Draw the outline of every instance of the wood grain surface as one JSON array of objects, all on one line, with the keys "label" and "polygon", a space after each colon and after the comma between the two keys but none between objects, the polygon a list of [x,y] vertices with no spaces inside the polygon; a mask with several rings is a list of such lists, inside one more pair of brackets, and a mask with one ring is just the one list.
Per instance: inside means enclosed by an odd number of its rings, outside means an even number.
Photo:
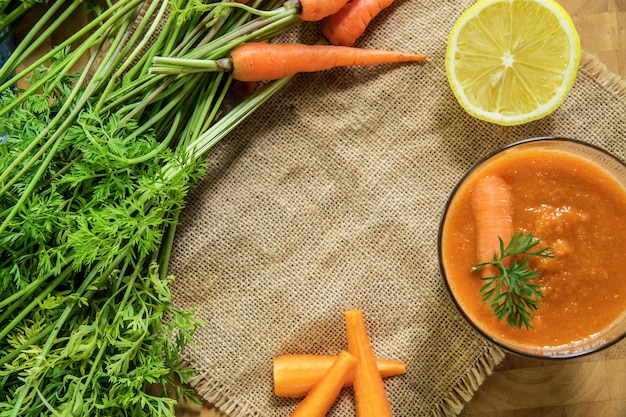
[{"label": "wood grain surface", "polygon": [[[615,347],[601,354],[555,363],[509,355],[493,375],[488,378],[460,415],[463,417],[626,417],[626,358],[613,354]],[[626,0],[557,0],[570,14],[579,33],[583,49],[595,55],[614,73],[626,79]],[[620,346],[624,345],[626,341],[621,341]]]},{"label": "wood grain surface", "polygon": [[[609,349],[604,353],[577,359],[555,362],[526,359],[513,355],[507,356],[504,361],[486,381],[461,413],[462,417],[626,417],[626,358],[612,354],[613,350]],[[626,0],[557,0],[571,15],[580,35],[583,49],[595,55],[614,73],[626,79]],[[183,404],[176,408],[176,417],[227,417],[208,404],[199,407]],[[79,14],[76,21],[81,22],[85,17]],[[29,26],[29,21],[24,21],[24,27]],[[51,38],[49,44],[54,44],[55,40]],[[626,340],[619,343],[625,344]]]},{"label": "wood grain surface", "polygon": [[[610,348],[606,352],[582,358],[556,362],[523,358],[510,354],[487,380],[461,413],[460,417],[626,417],[626,358],[611,354],[616,349]],[[579,33],[583,49],[595,55],[614,73],[626,79],[626,0],[557,0],[570,14]],[[200,408],[182,405],[177,408],[176,417],[226,417],[208,405]]]},{"label": "wood grain surface", "polygon": [[594,54],[613,72],[626,78],[626,0],[557,0],[570,14],[579,33],[583,49]]}]

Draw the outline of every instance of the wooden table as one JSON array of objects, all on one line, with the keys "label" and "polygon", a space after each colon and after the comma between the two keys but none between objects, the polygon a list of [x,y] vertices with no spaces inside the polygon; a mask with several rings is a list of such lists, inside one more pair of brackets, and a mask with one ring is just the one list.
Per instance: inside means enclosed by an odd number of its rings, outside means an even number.
[{"label": "wooden table", "polygon": [[[462,412],[461,417],[588,417],[592,416],[611,417],[626,417],[626,358],[606,359],[592,355],[586,358],[556,363],[525,359],[512,355],[507,357],[493,375],[488,378],[478,392]],[[626,78],[626,0],[557,0],[571,15],[580,34],[583,49],[594,54],[613,72]],[[226,417],[208,405],[200,408],[181,404],[176,411],[176,417]]]},{"label": "wooden table", "polygon": [[[592,355],[587,358],[574,359],[556,363],[521,358],[510,354],[483,385],[463,411],[461,417],[626,417],[626,359],[608,359]],[[598,57],[610,70],[626,79],[626,0],[557,0],[571,15],[581,38],[582,48]],[[179,406],[176,417],[225,417],[208,405],[202,408]]]},{"label": "wooden table", "polygon": [[[488,378],[475,396],[462,412],[461,417],[626,417],[626,358],[605,359],[593,356],[555,363],[521,358],[510,354],[493,375]],[[571,15],[579,32],[583,49],[597,56],[610,70],[626,79],[626,0],[557,0]]]},{"label": "wooden table", "polygon": [[613,72],[626,78],[626,0],[556,0],[570,13],[581,38],[582,48],[594,54]]}]

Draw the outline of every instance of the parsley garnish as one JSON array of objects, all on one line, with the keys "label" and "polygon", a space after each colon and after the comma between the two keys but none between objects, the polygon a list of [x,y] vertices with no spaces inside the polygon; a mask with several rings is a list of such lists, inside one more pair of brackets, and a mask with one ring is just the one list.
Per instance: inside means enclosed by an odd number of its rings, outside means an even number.
[{"label": "parsley garnish", "polygon": [[[544,295],[540,285],[532,281],[539,276],[539,271],[531,269],[529,265],[530,257],[534,256],[546,258],[554,258],[553,254],[548,247],[541,249],[534,249],[541,243],[541,239],[535,237],[530,233],[526,235],[520,232],[514,234],[506,248],[503,241],[500,237],[500,255],[495,255],[493,261],[478,264],[474,267],[475,271],[492,264],[498,271],[498,275],[480,278],[485,282],[480,291],[484,302],[488,302],[491,308],[499,320],[505,319],[510,326],[529,329],[533,327],[530,321],[534,318],[534,314],[539,308],[539,302]],[[507,266],[505,260],[512,257],[510,265]]]}]

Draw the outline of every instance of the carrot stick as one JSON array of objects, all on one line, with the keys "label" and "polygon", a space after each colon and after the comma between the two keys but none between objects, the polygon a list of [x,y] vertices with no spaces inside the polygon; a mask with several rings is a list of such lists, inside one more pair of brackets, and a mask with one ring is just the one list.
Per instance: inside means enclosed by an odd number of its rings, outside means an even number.
[{"label": "carrot stick", "polygon": [[[476,228],[477,254],[478,263],[493,261],[494,257],[500,255],[499,238],[507,245],[514,234],[512,217],[513,211],[513,200],[510,186],[505,180],[498,176],[491,176],[483,177],[472,190],[471,204]],[[492,276],[496,273],[494,266],[488,265],[482,269],[483,277]]]},{"label": "carrot stick", "polygon": [[326,17],[337,13],[349,0],[300,0],[301,11],[299,14],[300,18],[305,21],[319,21]]},{"label": "carrot stick", "polygon": [[384,9],[390,6],[394,0],[352,0],[342,8],[338,12],[323,19],[320,24],[320,29],[322,33],[332,45],[352,46],[356,41],[364,32],[373,19]]},{"label": "carrot stick", "polygon": [[[273,361],[273,370],[274,392],[276,396],[295,398],[305,396],[330,368],[337,357],[328,355],[298,354],[289,354],[276,357]],[[403,374],[406,372],[406,364],[400,360],[382,359],[377,358],[376,361],[377,368],[382,378]],[[352,386],[352,378],[347,378],[345,386]]]},{"label": "carrot stick", "polygon": [[382,378],[376,366],[376,360],[367,333],[362,311],[358,310],[350,310],[345,312],[345,317],[347,329],[348,349],[357,359],[357,363],[354,370],[353,387],[354,391],[357,417],[391,417],[391,408],[386,393]]},{"label": "carrot stick", "polygon": [[357,362],[356,358],[346,351],[341,351],[330,368],[321,379],[298,405],[291,415],[291,417],[324,417],[335,401],[344,385],[347,378]]},{"label": "carrot stick", "polygon": [[411,62],[422,61],[426,59],[426,55],[404,53],[395,51],[353,48],[349,47],[326,45],[278,44],[253,42],[241,45],[232,50],[230,56],[232,63],[232,74],[234,79],[242,81],[269,81],[302,72],[315,72],[343,66],[358,66],[388,63]]}]

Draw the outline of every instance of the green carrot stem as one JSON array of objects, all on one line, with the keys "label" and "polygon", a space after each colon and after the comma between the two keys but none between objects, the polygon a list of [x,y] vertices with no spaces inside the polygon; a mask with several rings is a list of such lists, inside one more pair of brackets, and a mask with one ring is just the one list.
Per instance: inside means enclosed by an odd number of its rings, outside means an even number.
[{"label": "green carrot stem", "polygon": [[176,136],[177,129],[181,121],[181,117],[180,114],[176,114],[172,121],[171,129],[165,137],[159,144],[156,148],[144,155],[131,159],[126,160],[127,164],[131,165],[136,164],[147,162],[162,153],[173,141]]},{"label": "green carrot stem", "polygon": [[[54,326],[40,352],[34,365],[34,368],[39,369],[45,360],[47,355],[55,342],[60,331],[63,326],[72,313],[78,302],[78,298],[82,297],[89,287],[91,287],[99,277],[108,276],[115,270],[128,254],[129,250],[128,247],[120,251],[120,252],[114,261],[104,270],[102,274],[98,274],[98,268],[94,268],[89,275],[85,278],[75,294],[77,295],[75,301],[67,305],[57,320],[55,321]],[[12,410],[11,417],[18,417],[21,412],[22,405],[33,387],[35,388],[44,380],[35,376],[30,376],[25,378],[23,386],[17,398]]]},{"label": "green carrot stem", "polygon": [[[266,84],[216,122],[206,131],[195,140],[187,146],[184,152],[195,160],[202,158],[209,150],[243,121],[253,112],[264,103],[291,80],[292,76],[289,76]],[[163,172],[168,172],[172,167],[166,164]]]},{"label": "green carrot stem", "polygon": [[[174,42],[170,42],[170,45],[164,49],[163,54],[167,56],[174,56],[190,48],[200,46],[205,43],[199,41],[199,37],[202,36],[206,39],[213,39],[216,34],[229,17],[226,13],[214,17],[214,13],[208,13],[203,19],[193,26],[193,28],[181,41],[174,44]],[[215,19],[210,30],[206,31],[206,29],[209,25],[210,21]]]},{"label": "green carrot stem", "polygon": [[[113,75],[116,70],[121,64],[124,54],[124,48],[130,44],[129,35],[130,37],[133,26],[133,19],[124,19],[121,26],[117,32],[115,37],[108,49],[106,55],[102,60],[103,64],[98,68],[92,79],[97,82],[104,82],[105,86],[95,107],[97,113],[99,113],[107,96],[114,87],[118,81],[118,76]],[[139,3],[132,8],[137,9],[135,13],[139,13],[143,3]],[[140,33],[138,30],[134,33]],[[154,5],[158,4],[156,1]]]},{"label": "green carrot stem", "polygon": [[[53,57],[68,47],[74,44],[87,34],[96,29],[86,40],[79,42],[82,50],[95,46],[104,35],[110,31],[113,23],[109,22],[104,24],[109,17],[114,16],[113,22],[120,19],[134,9],[134,8],[144,0],[129,0],[115,3],[108,9],[88,22],[85,26],[64,41],[51,49],[20,72],[12,77],[0,86],[0,92],[14,85],[16,81],[22,79],[40,66],[43,65]],[[24,56],[20,56],[20,61],[24,60]],[[71,55],[78,55],[76,51]]]},{"label": "green carrot stem", "polygon": [[276,14],[274,10],[261,10],[257,8],[252,7],[246,4],[230,1],[232,2],[227,2],[215,3],[204,5],[208,8],[219,7],[225,7],[238,8],[243,10],[247,12],[260,18],[271,18]]},{"label": "green carrot stem", "polygon": [[190,125],[194,127],[194,129],[190,134],[184,137],[191,138],[196,138],[201,135],[202,132],[208,130],[222,107],[222,104],[231,84],[232,77],[226,77],[226,82],[222,83],[223,78],[225,77],[225,73],[217,73],[213,78],[212,76],[208,87],[209,93],[205,95],[204,106],[198,106],[199,114],[194,123]]},{"label": "green carrot stem", "polygon": [[[25,166],[9,183],[14,183],[15,179],[21,175],[28,169],[35,164],[44,153],[49,150],[48,154],[31,180],[26,190],[21,194],[20,198],[9,214],[0,225],[0,234],[4,231],[8,225],[9,221],[16,215],[25,201],[35,189],[39,180],[43,175],[60,144],[63,128],[68,127],[72,123],[87,99],[87,94],[85,93],[74,110],[67,117],[65,114],[69,109],[74,100],[81,90],[81,86],[87,76],[89,71],[85,70],[60,110],[55,116],[51,122],[9,166],[0,176],[0,183],[2,183],[12,172],[56,125],[57,123],[61,122],[61,128],[55,131],[51,136],[46,143],[28,162]],[[85,68],[90,68],[94,61],[97,54],[94,54]],[[1,198],[8,189],[6,185],[0,192]]]},{"label": "green carrot stem", "polygon": [[[17,214],[21,209],[26,201],[37,187],[39,181],[49,165],[55,153],[61,144],[61,140],[57,138],[52,138],[49,142],[51,146],[47,155],[46,156],[25,190],[21,194],[17,202],[13,207],[0,225],[0,233],[4,232],[7,228],[10,222]],[[34,164],[35,160],[30,160],[28,166]],[[20,173],[24,173],[25,169],[21,169]],[[2,192],[6,191],[7,187],[5,187]],[[37,154],[42,154],[45,152],[40,152]],[[49,148],[45,147],[46,151]]]},{"label": "green carrot stem", "polygon": [[[39,277],[28,285],[18,291],[16,291],[9,296],[4,299],[0,301],[0,309],[1,309],[21,298],[26,297],[32,294],[36,289],[41,287],[52,275],[52,273],[46,274]],[[71,260],[71,255],[66,258],[66,262],[63,267],[67,265]],[[1,318],[0,322],[2,322]]]},{"label": "green carrot stem", "polygon": [[104,339],[99,347],[98,352],[92,362],[89,373],[85,382],[82,386],[81,392],[80,393],[83,397],[85,393],[90,384],[99,368],[97,367],[101,363],[109,343],[107,338]]},{"label": "green carrot stem", "polygon": [[43,329],[39,331],[33,336],[19,346],[14,348],[8,353],[0,358],[0,367],[2,367],[17,357],[23,350],[27,349],[45,337],[51,332],[54,327],[54,323],[51,323]]},{"label": "green carrot stem", "polygon": [[[0,81],[8,78],[10,74],[16,67],[19,58],[25,56],[30,56],[53,33],[63,22],[66,18],[78,8],[83,0],[73,0],[69,6],[66,6],[65,1],[61,0],[52,3],[46,11],[35,23],[20,43],[13,50],[0,71]],[[50,21],[61,9],[61,15],[50,23]]]},{"label": "green carrot stem", "polygon": [[[127,86],[122,86],[115,91],[112,91],[109,97],[103,95],[96,108],[97,113],[105,113],[118,108],[126,102],[131,101],[143,92],[143,96],[145,99],[145,93],[154,89],[160,91],[164,90],[164,89],[175,80],[164,75],[155,75],[152,77],[143,77],[130,82]],[[151,95],[154,96],[154,91]]]},{"label": "green carrot stem", "polygon": [[228,58],[223,58],[214,60],[198,59],[173,58],[163,57],[154,57],[153,62],[154,66],[150,68],[150,73],[159,74],[178,74],[204,72],[231,72],[233,68],[232,65],[232,61]]},{"label": "green carrot stem", "polygon": [[32,8],[32,4],[27,3],[23,2],[19,2],[14,9],[11,10],[8,14],[4,14],[0,20],[0,32],[1,32],[8,28],[28,11]]},{"label": "green carrot stem", "polygon": [[[124,74],[125,79],[135,79],[146,73],[151,61],[152,57],[157,54],[157,51],[170,50],[176,42],[179,42],[181,34],[185,31],[185,26],[172,17],[170,12],[171,6],[171,1],[164,2],[163,13],[155,18],[153,25],[149,30],[148,34],[144,40],[152,42],[148,48],[148,44],[143,44],[141,48],[136,48],[136,54],[131,66],[128,66]],[[167,33],[171,35],[166,37],[157,36],[160,33]]]},{"label": "green carrot stem", "polygon": [[159,265],[161,265],[159,273],[161,280],[165,280],[168,274],[168,268],[171,257],[175,235],[177,225],[180,214],[180,210],[176,210],[173,214],[172,219],[172,224],[167,228],[162,245],[161,246],[159,257]]},{"label": "green carrot stem", "polygon": [[[65,59],[52,67],[37,81],[31,84],[28,89],[22,92],[8,105],[0,109],[0,117],[4,117],[10,115],[11,111],[24,102],[32,95],[38,93],[44,85],[52,92],[58,82],[69,73],[81,57],[80,53],[75,53]],[[86,43],[78,47],[82,50],[88,49],[88,44]],[[16,76],[13,80],[21,79],[20,76]],[[19,74],[27,75],[25,71]]]},{"label": "green carrot stem", "polygon": [[[159,4],[159,1],[152,1],[144,16],[133,30],[133,34],[125,44],[125,48],[123,48],[121,55],[126,57],[125,61],[120,64],[117,69],[114,76],[117,77],[121,76],[143,51],[145,46],[151,41],[152,35],[156,33],[158,28],[161,23],[169,5],[169,1],[165,0]],[[148,26],[147,24],[153,22]]]},{"label": "green carrot stem", "polygon": [[[64,271],[55,278],[47,287],[37,294],[37,295],[27,306],[23,307],[20,311],[0,332],[0,340],[4,339],[21,321],[25,317],[35,308],[60,284],[65,280],[66,280],[72,271],[68,266]],[[4,312],[0,318],[0,322],[4,322],[16,308],[21,306],[17,303],[14,303],[11,307]]]},{"label": "green carrot stem", "polygon": [[295,9],[288,9],[282,8],[276,10],[276,14],[270,19],[266,18],[262,19],[254,19],[244,24],[240,27],[227,33],[204,45],[193,50],[188,54],[184,56],[180,56],[181,58],[200,59],[204,58],[213,59],[222,57],[226,54],[222,51],[228,51],[238,45],[250,40],[259,38],[259,31],[269,26],[273,28],[280,27],[284,28],[294,21],[301,22],[295,13]]},{"label": "green carrot stem", "polygon": [[[262,41],[274,38],[278,35],[287,31],[301,23],[300,19],[295,15],[287,14],[272,22],[265,22],[261,25],[250,25],[249,29],[255,28],[247,33],[234,38],[230,36],[220,38],[203,48],[197,48],[194,52],[183,58],[200,59],[217,59],[226,56],[235,47],[247,42],[251,42]],[[201,54],[206,53],[206,55]]]},{"label": "green carrot stem", "polygon": [[[149,3],[150,5],[146,11],[144,16],[135,28],[130,21],[125,33],[130,35],[126,40],[119,42],[120,50],[115,54],[126,58],[116,66],[115,71],[109,78],[109,85],[115,83],[120,76],[131,66],[151,39],[151,35],[155,33],[168,7],[168,1],[162,1],[158,12],[154,18],[152,17],[159,5],[159,1],[154,1]],[[152,23],[146,32],[145,28],[151,20]]]},{"label": "green carrot stem", "polygon": [[[185,83],[172,100],[162,109],[157,112],[156,115],[151,118],[151,120],[158,120],[163,117],[168,115],[176,106],[187,101],[189,96],[196,87],[191,83]],[[151,98],[155,94],[153,93],[145,100],[140,105],[134,106],[131,112],[124,116],[124,117],[120,122],[123,123],[133,118],[151,102]],[[144,122],[144,126],[143,126],[137,130],[140,131],[148,127],[148,123]]]}]

